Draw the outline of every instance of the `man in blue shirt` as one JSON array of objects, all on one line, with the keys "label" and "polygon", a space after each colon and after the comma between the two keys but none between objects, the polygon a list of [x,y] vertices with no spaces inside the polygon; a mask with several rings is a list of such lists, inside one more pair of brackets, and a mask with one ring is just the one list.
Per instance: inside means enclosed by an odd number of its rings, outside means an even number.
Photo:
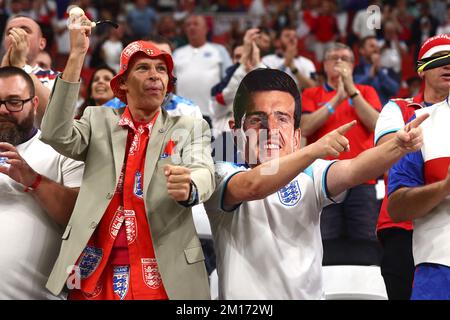
[{"label": "man in blue shirt", "polygon": [[383,67],[380,64],[380,48],[375,36],[367,36],[361,40],[359,49],[360,57],[360,61],[354,72],[354,79],[355,83],[369,85],[375,88],[383,105],[387,103],[389,99],[397,93],[400,87],[400,77],[395,71],[389,68]]}]

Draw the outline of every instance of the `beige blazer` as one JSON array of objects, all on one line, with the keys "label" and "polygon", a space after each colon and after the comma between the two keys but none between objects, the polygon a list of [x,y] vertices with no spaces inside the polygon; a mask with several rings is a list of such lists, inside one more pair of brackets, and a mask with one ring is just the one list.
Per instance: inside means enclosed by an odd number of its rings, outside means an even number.
[{"label": "beige blazer", "polygon": [[[206,201],[211,195],[215,187],[213,161],[211,157],[209,128],[205,121],[187,117],[169,117],[163,109],[155,122],[147,148],[144,176],[144,198],[155,252],[164,286],[170,299],[210,299],[209,292],[208,278],[204,263],[204,256],[193,222],[191,209],[183,206],[169,197],[166,186],[166,179],[163,172],[163,165],[182,160],[174,164],[186,166],[191,169],[191,177],[197,187],[200,202]],[[68,272],[76,262],[101,219],[114,193],[124,161],[127,136],[127,130],[117,124],[125,108],[117,110],[103,107],[87,108],[82,118],[78,121],[73,121],[73,114],[78,95],[80,84],[67,82],[58,77],[53,88],[52,94],[43,119],[41,140],[51,145],[55,150],[68,157],[85,162],[85,169],[82,183],[75,207],[62,238],[62,243],[59,255],[47,284],[47,288],[54,294],[59,294],[66,283]],[[163,157],[163,151],[170,139],[177,141],[177,156]]]}]

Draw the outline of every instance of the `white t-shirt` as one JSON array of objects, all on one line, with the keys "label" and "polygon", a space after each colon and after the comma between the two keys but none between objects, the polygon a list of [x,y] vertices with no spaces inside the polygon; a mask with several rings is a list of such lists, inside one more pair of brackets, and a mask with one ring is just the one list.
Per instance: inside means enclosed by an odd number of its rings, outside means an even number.
[{"label": "white t-shirt", "polygon": [[[219,299],[322,299],[324,295],[322,285],[322,259],[323,253],[320,229],[320,215],[323,207],[333,202],[326,196],[326,174],[333,161],[317,160],[285,187],[263,199],[243,203],[230,212],[226,212],[222,205],[222,198],[229,179],[235,174],[249,169],[224,162],[216,163],[216,190],[210,199],[204,204],[210,219],[215,246],[219,284]],[[342,201],[345,192],[337,197]]]},{"label": "white t-shirt", "polygon": [[[283,71],[290,75],[298,85],[297,77],[292,73],[290,69],[285,67],[284,64],[285,58],[275,54],[271,54],[263,57],[262,62],[264,64],[268,67],[274,69],[278,69]],[[307,58],[302,56],[298,56],[298,57],[294,59],[294,65],[302,75],[306,77],[311,78],[316,71],[315,65],[311,60]]]},{"label": "white t-shirt", "polygon": [[[384,48],[381,53],[380,60],[380,64],[382,67],[389,68],[393,69],[396,73],[400,73],[401,71],[401,67],[402,61],[401,54],[394,44],[392,42],[391,44],[388,48]],[[385,39],[382,39],[378,41],[379,47],[383,47],[385,43]],[[408,50],[404,42],[400,41],[399,46],[403,48],[404,50]]]},{"label": "white t-shirt", "polygon": [[175,67],[175,73],[177,77],[176,91],[177,94],[193,101],[198,104],[203,115],[210,116],[210,111],[209,104],[211,97],[211,88],[219,82],[225,75],[225,70],[232,64],[230,56],[224,47],[218,44],[207,43],[197,49],[190,45],[186,45],[174,51],[173,56]]},{"label": "white t-shirt", "polygon": [[120,56],[123,49],[123,45],[121,41],[116,41],[106,40],[102,46],[103,53],[104,55],[104,59],[105,63],[117,73],[119,72],[120,66]]},{"label": "white t-shirt", "polygon": [[[0,299],[62,299],[62,295],[55,297],[45,288],[48,277],[56,260],[61,244],[62,229],[54,222],[49,217],[31,194],[23,192],[24,186],[16,182],[4,174],[0,174]],[[60,155],[49,146],[39,140],[40,131],[33,138],[26,142],[17,146],[18,152],[35,171],[55,181],[70,187],[80,187],[83,169],[83,164]]]},{"label": "white t-shirt", "polygon": [[371,21],[370,17],[374,14],[366,9],[362,9],[357,12],[354,17],[352,25],[352,31],[356,34],[358,34],[358,39],[362,39],[368,36],[376,36],[375,28],[372,28],[372,21],[375,22],[377,21],[373,19]]}]

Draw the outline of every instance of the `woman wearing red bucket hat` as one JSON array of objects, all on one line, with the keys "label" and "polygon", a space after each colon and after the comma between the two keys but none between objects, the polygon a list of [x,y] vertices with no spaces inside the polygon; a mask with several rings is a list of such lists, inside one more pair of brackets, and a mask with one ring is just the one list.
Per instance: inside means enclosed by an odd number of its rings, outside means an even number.
[{"label": "woman wearing red bucket hat", "polygon": [[161,105],[167,92],[173,90],[175,80],[171,56],[145,41],[135,41],[123,49],[119,74],[110,81],[114,95],[127,103],[126,107],[116,110],[109,108],[87,108],[79,122],[71,119],[79,87],[79,78],[85,55],[89,45],[90,23],[86,17],[86,27],[71,31],[71,52],[63,75],[57,79],[42,127],[42,139],[61,153],[85,162],[84,178],[75,207],[66,229],[60,254],[47,284],[48,289],[55,294],[60,292],[67,281],[70,299],[209,299],[209,287],[202,249],[194,227],[190,207],[208,199],[214,189],[214,172],[210,149],[210,133],[206,121],[185,117],[169,117]]}]

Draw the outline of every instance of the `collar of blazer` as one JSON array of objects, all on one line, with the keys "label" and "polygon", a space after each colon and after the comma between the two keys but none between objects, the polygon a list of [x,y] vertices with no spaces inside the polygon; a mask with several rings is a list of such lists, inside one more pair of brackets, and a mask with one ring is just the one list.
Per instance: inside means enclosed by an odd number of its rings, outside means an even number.
[{"label": "collar of blazer", "polygon": [[[159,159],[163,149],[165,138],[168,131],[169,122],[169,116],[166,110],[163,107],[160,113],[154,124],[147,148],[145,165],[144,170],[144,196],[150,183],[152,177],[155,170],[156,164]],[[116,176],[116,185],[117,185],[123,165],[123,160],[125,157],[126,142],[128,130],[124,130],[121,126],[118,125],[118,121],[125,111],[125,107],[115,110],[118,117],[115,120],[115,125],[112,134],[112,145],[114,157]]]}]

